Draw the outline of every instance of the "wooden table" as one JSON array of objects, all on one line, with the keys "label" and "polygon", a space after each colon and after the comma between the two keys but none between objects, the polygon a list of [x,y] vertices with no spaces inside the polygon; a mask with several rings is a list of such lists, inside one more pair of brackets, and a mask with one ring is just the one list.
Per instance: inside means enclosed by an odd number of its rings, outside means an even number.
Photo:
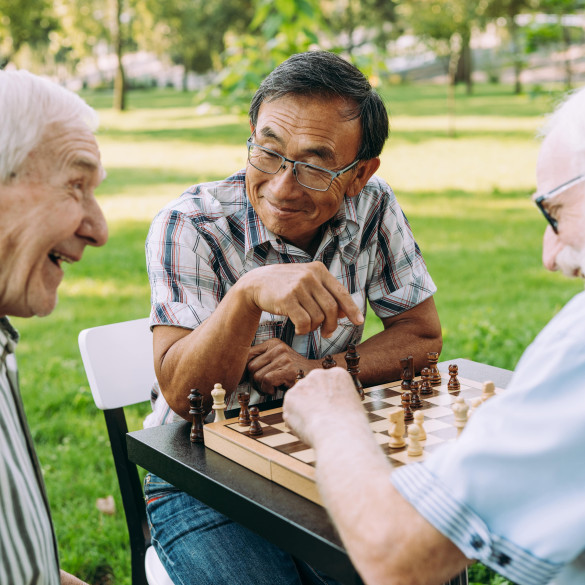
[{"label": "wooden table", "polygon": [[[127,442],[129,459],[234,520],[249,528],[288,552],[347,585],[362,583],[326,513],[325,509],[206,448],[189,440],[190,426],[186,421],[128,433]],[[482,382],[490,379],[499,387],[505,388],[513,372],[463,359],[439,363],[439,369],[446,372],[450,362],[458,364],[460,376]],[[451,581],[452,584],[466,583],[466,574]]]}]

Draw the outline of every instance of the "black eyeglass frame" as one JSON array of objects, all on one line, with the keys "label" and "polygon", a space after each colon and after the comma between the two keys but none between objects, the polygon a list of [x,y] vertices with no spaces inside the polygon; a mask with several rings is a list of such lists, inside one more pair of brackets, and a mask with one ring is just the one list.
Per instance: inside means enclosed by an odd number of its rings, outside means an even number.
[{"label": "black eyeglass frame", "polygon": [[[345,168],[338,171],[334,171],[315,165],[301,161],[297,161],[289,159],[278,153],[272,150],[252,142],[252,135],[247,141],[248,157],[248,161],[253,167],[262,172],[273,175],[278,173],[284,166],[286,161],[293,164],[293,174],[297,182],[302,186],[309,189],[321,192],[324,192],[328,190],[335,179],[355,167],[361,159],[357,159]],[[298,164],[322,171],[330,175],[331,179],[327,188],[323,189],[308,186],[302,183],[301,182],[298,177],[296,168]],[[269,172],[259,168],[252,163],[250,159],[250,147],[255,147],[274,155],[282,160],[281,164],[275,172]]]},{"label": "black eyeglass frame", "polygon": [[535,193],[532,198],[535,203],[556,234],[558,234],[558,220],[550,215],[544,206],[544,202],[552,198],[569,189],[575,185],[585,181],[585,174],[582,174],[556,187],[550,191],[544,194]]}]

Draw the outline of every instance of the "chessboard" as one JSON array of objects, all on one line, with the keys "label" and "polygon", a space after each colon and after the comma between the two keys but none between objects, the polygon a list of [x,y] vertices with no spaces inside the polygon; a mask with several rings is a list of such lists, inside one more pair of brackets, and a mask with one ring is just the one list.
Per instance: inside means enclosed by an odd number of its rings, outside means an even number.
[{"label": "chessboard", "polygon": [[[283,420],[281,407],[260,412],[259,420],[263,431],[262,436],[250,436],[250,426],[240,426],[238,416],[222,421],[205,424],[203,430],[205,446],[265,477],[316,503],[322,504],[315,482],[315,462],[314,451],[295,437]],[[454,414],[451,407],[456,397],[462,396],[469,405],[482,395],[483,383],[459,377],[460,391],[448,391],[449,374],[441,373],[441,384],[432,387],[432,394],[421,397],[422,406],[418,408],[424,415],[423,427],[426,433],[426,440],[421,441],[423,452],[422,456],[412,457],[407,454],[407,447],[389,448],[389,413],[401,405],[401,381],[364,389],[365,397],[362,403],[369,419],[372,432],[393,468],[421,460],[446,443],[456,440],[459,431],[454,424]],[[404,439],[407,443],[408,427],[413,421],[406,421]],[[494,393],[499,394],[504,390],[496,387]]]}]

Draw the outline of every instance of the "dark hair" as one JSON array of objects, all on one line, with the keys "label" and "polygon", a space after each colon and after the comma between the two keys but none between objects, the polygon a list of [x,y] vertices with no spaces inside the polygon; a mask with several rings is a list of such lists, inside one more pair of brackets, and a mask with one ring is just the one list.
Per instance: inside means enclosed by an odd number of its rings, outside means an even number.
[{"label": "dark hair", "polygon": [[379,156],[389,133],[388,115],[381,97],[377,94],[361,71],[338,55],[325,51],[312,51],[293,55],[273,70],[263,81],[252,99],[249,111],[249,115],[252,125],[256,126],[258,114],[261,104],[267,100],[275,100],[289,94],[294,94],[323,97],[339,96],[353,102],[354,106],[348,112],[349,119],[360,118],[362,127],[362,142],[357,155],[358,160],[366,160]]}]

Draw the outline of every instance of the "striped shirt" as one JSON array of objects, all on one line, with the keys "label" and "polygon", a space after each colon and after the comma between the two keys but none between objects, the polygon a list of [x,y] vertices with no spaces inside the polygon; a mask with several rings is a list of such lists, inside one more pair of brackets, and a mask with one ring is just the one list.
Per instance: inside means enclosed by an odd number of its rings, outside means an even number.
[{"label": "striped shirt", "polygon": [[[192,186],[178,199],[168,204],[154,219],[146,243],[147,264],[151,288],[151,326],[170,325],[194,329],[210,316],[222,299],[241,276],[253,269],[267,265],[321,261],[348,291],[365,316],[368,303],[380,318],[392,317],[417,305],[436,291],[410,227],[390,187],[375,176],[355,198],[345,197],[338,212],[324,227],[321,243],[314,257],[281,239],[265,227],[246,197],[244,170],[224,180]],[[258,344],[273,338],[282,339],[301,355],[310,359],[345,351],[349,343],[359,343],[364,326],[355,326],[346,318],[339,320],[338,328],[329,339],[322,338],[319,330],[303,335],[294,335],[294,328],[285,317],[263,312],[253,344]],[[145,422],[146,427],[179,420],[166,404],[155,382],[152,398],[155,412]],[[251,391],[251,403],[274,398],[261,396],[245,384],[237,391]],[[237,392],[233,392],[228,409],[237,406]]]},{"label": "striped shirt", "polygon": [[18,339],[18,335],[6,318],[0,318],[0,583],[15,585],[58,585],[60,581],[57,547],[41,472],[24,413],[18,389],[17,369],[14,352]]}]

